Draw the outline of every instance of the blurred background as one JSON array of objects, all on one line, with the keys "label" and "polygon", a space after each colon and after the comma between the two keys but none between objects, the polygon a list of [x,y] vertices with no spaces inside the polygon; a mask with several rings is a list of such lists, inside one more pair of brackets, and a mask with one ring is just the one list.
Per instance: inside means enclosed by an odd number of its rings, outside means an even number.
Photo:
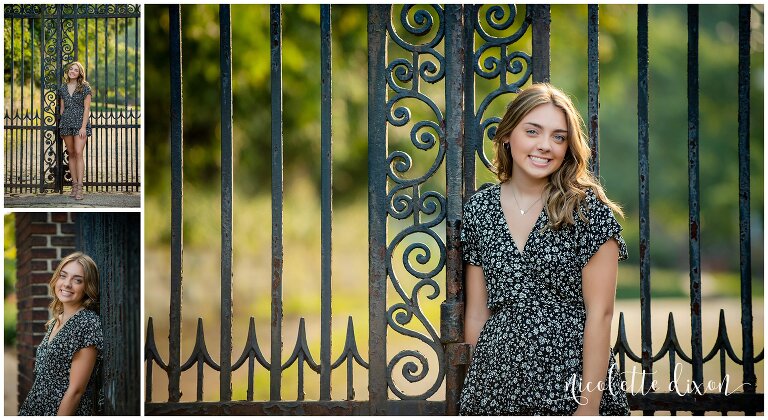
[{"label": "blurred background", "polygon": [[[714,344],[719,310],[723,307],[730,340],[737,354],[741,354],[739,254],[737,114],[738,7],[707,5],[700,7],[700,148],[702,299],[705,355]],[[681,346],[690,355],[688,239],[686,5],[652,5],[649,9],[651,291],[654,352],[665,337],[668,313],[673,313]],[[269,6],[232,6],[234,141],[234,287],[233,357],[238,357],[244,348],[249,316],[255,318],[260,348],[269,361],[271,237]],[[320,269],[320,14],[318,5],[288,5],[283,7],[284,165],[284,358],[293,350],[300,316],[306,319],[309,350],[319,361]],[[220,249],[220,143],[218,6],[183,6],[184,190],[184,255],[182,363],[192,351],[197,319],[201,317],[211,356],[218,361]],[[366,6],[341,5],[332,7],[333,89],[333,361],[342,352],[348,316],[353,318],[359,352],[368,360],[367,58]],[[622,221],[630,259],[621,263],[612,338],[616,336],[619,313],[624,312],[629,342],[636,353],[640,347],[638,239],[637,70],[636,5],[600,5],[600,124],[601,178],[609,196],[623,206],[627,217]],[[170,273],[170,201],[168,15],[166,6],[146,5],[145,24],[146,129],[145,264],[145,315],[154,319],[155,338],[161,356],[167,362]],[[763,349],[764,195],[764,44],[763,5],[752,8],[750,153],[753,298],[755,354]],[[587,116],[587,5],[552,5],[550,82],[570,93],[583,116]],[[435,154],[413,152],[406,127],[389,127],[389,150],[407,150],[414,159],[414,168],[429,167]],[[445,297],[443,287],[438,298],[420,301],[426,316],[439,332],[439,305]],[[418,347],[418,342],[389,330],[388,357],[402,349]],[[205,400],[218,400],[218,373],[205,367]],[[256,368],[255,400],[269,399],[268,371]],[[167,401],[167,380],[163,371],[155,368],[153,401]],[[283,375],[283,400],[296,399],[296,365]],[[242,368],[233,374],[233,399],[245,399],[247,373]],[[195,368],[182,374],[182,401],[194,400]],[[306,399],[319,398],[319,376],[305,368]],[[357,366],[354,379],[357,399],[367,399],[367,372]],[[333,372],[333,399],[346,398],[344,368]],[[444,82],[423,86],[424,92],[443,110]],[[493,103],[484,116],[500,115],[511,97],[505,96]],[[426,186],[444,192],[444,165]],[[705,364],[705,379],[720,379],[716,361]],[[737,387],[741,382],[741,367],[731,362],[727,369]],[[477,105],[493,87],[484,81],[477,82]],[[493,180],[492,173],[478,165],[477,185]],[[406,225],[389,218],[389,241]],[[414,282],[401,267],[395,270],[410,288]],[[757,364],[758,392],[762,392],[763,362]],[[530,52],[530,33],[521,40],[518,49]],[[391,42],[388,61],[404,53]],[[663,382],[667,364],[661,361],[658,378]],[[444,222],[435,229],[444,239]],[[390,289],[388,305],[398,299]],[[442,284],[445,270],[434,278]],[[421,352],[434,359],[429,348]],[[409,388],[414,395],[425,390]]]}]

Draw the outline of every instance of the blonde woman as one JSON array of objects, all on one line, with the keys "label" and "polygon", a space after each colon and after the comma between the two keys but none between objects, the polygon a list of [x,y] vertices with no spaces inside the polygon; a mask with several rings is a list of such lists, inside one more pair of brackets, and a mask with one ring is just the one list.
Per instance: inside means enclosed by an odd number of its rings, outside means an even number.
[{"label": "blonde woman", "polygon": [[64,141],[69,157],[69,166],[72,179],[72,191],[70,195],[77,200],[83,200],[83,187],[84,163],[83,152],[87,138],[91,136],[92,130],[89,120],[91,100],[91,87],[85,79],[85,70],[81,62],[72,62],[65,69],[64,83],[59,90],[61,117],[59,125],[60,134]]},{"label": "blonde woman", "polygon": [[98,313],[99,281],[98,269],[91,257],[77,251],[61,260],[50,282],[53,299],[50,309],[54,317],[47,323],[47,332],[36,351],[33,385],[19,411],[19,415],[93,415],[99,394],[95,384],[98,367],[102,359],[103,337]]},{"label": "blonde woman", "polygon": [[567,95],[549,84],[535,84],[519,93],[509,106],[494,136],[496,173],[499,183],[476,193],[465,203],[461,233],[466,282],[465,339],[473,348],[473,356],[460,399],[460,414],[553,415],[629,415],[627,400],[610,345],[610,332],[615,296],[618,260],[626,258],[626,246],[620,235],[621,228],[612,213],[622,214],[620,208],[608,199],[599,183],[588,169],[589,149],[581,118]]}]

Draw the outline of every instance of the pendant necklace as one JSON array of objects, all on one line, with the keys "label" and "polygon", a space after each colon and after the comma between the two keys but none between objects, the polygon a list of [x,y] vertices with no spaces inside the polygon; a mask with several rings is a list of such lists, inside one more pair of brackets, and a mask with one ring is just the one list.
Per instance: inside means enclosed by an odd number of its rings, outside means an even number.
[{"label": "pendant necklace", "polygon": [[510,188],[512,191],[513,197],[517,205],[521,215],[525,215],[533,206],[541,200],[541,196],[528,207],[527,209],[523,210],[518,201],[515,193],[514,189]]}]

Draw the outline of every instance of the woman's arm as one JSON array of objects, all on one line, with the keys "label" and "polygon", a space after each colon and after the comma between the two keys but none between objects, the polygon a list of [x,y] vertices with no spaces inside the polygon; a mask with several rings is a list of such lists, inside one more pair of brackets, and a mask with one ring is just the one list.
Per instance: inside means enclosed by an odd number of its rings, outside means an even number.
[{"label": "woman's arm", "polygon": [[65,103],[63,98],[61,98],[60,101],[60,112],[59,117],[64,114]]},{"label": "woman's arm", "polygon": [[586,319],[583,343],[582,390],[580,404],[574,415],[597,415],[603,392],[598,388],[606,379],[609,359],[610,337],[610,331],[615,299],[619,249],[617,241],[611,238],[603,244],[591,258],[582,271],[582,288],[586,312]]},{"label": "woman's arm", "polygon": [[90,93],[84,97],[84,108],[82,125],[79,133],[81,137],[86,137],[86,129],[90,114],[91,95]]},{"label": "woman's arm", "polygon": [[90,346],[78,350],[73,356],[70,374],[69,386],[65,393],[59,406],[57,415],[74,415],[78,407],[83,394],[84,394],[97,359],[98,351],[95,346]]},{"label": "woman's arm", "polygon": [[465,312],[464,335],[465,342],[474,347],[476,344],[483,326],[490,316],[490,311],[487,306],[487,293],[486,282],[484,278],[482,267],[470,264],[465,264],[465,291],[466,295]]}]

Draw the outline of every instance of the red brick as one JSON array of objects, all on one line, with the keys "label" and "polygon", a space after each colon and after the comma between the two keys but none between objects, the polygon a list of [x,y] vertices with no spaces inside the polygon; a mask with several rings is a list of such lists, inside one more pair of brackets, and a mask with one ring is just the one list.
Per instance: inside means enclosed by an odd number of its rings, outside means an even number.
[{"label": "red brick", "polygon": [[48,262],[44,260],[33,260],[35,261],[31,261],[30,266],[31,271],[49,271]]},{"label": "red brick", "polygon": [[28,217],[30,222],[47,222],[48,220],[48,214],[46,213],[40,213],[37,212],[33,213],[28,213],[29,215]]},{"label": "red brick", "polygon": [[51,213],[51,219],[53,222],[60,223],[65,223],[69,222],[69,214],[67,213]]},{"label": "red brick", "polygon": [[57,232],[56,225],[50,224],[32,224],[29,228],[29,234],[56,234]]},{"label": "red brick", "polygon": [[60,230],[62,234],[75,234],[76,232],[75,225],[73,224],[61,224],[60,226]]},{"label": "red brick", "polygon": [[29,246],[48,246],[48,241],[46,236],[39,235],[36,235],[32,236],[28,236],[28,238],[30,238],[29,242]]},{"label": "red brick", "polygon": [[71,236],[51,236],[51,245],[55,247],[70,247],[74,246],[75,238]]},{"label": "red brick", "polygon": [[31,251],[32,258],[37,259],[48,259],[57,258],[56,251],[55,249],[45,248],[32,248]]}]

